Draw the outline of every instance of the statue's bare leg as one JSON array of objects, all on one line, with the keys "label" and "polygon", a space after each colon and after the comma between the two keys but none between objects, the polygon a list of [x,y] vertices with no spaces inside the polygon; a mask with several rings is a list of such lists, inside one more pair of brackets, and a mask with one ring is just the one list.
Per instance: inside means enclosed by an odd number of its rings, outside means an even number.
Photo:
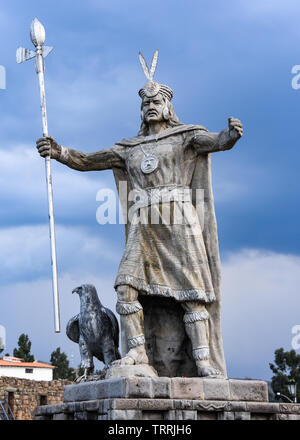
[{"label": "statue's bare leg", "polygon": [[127,345],[129,349],[125,356],[119,360],[114,361],[112,365],[124,365],[145,364],[149,363],[145,348],[145,343],[143,319],[143,310],[141,305],[137,299],[138,297],[138,291],[131,287],[126,285],[120,285],[117,289],[118,300],[116,309],[120,316],[121,329],[122,335],[124,334],[127,341]]},{"label": "statue's bare leg", "polygon": [[204,305],[196,301],[188,301],[181,304],[186,312],[184,316],[184,320],[186,332],[192,344],[193,355],[197,368],[199,377],[207,376],[214,377],[220,374],[211,364],[210,358],[209,341],[209,334],[208,323],[209,315]]}]

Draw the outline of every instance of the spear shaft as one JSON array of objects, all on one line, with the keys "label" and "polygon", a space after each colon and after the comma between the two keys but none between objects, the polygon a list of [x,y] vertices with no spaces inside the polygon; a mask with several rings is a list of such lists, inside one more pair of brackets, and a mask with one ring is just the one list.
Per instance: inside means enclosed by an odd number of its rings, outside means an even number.
[{"label": "spear shaft", "polygon": [[[45,39],[45,30],[42,24],[35,18],[31,24],[31,33],[30,31],[31,40],[36,49],[35,51],[34,51],[19,47],[16,54],[17,63],[21,63],[30,59],[35,58],[35,63],[36,71],[38,75],[42,116],[43,134],[44,138],[48,136],[48,129],[46,105],[44,75],[44,58],[52,51],[53,47],[43,46]],[[56,251],[55,228],[53,202],[52,180],[51,169],[51,154],[45,158],[46,178],[48,198],[49,226],[51,257],[53,294],[54,312],[54,324],[56,333],[60,333],[60,321],[59,304],[58,285],[57,266]]]},{"label": "spear shaft", "polygon": [[[56,253],[55,226],[54,216],[53,197],[52,183],[51,162],[50,155],[45,158],[46,177],[48,200],[49,224],[50,245],[51,251],[52,280],[53,290],[54,314],[54,320],[55,332],[59,333],[60,331],[59,297],[58,290],[57,262]],[[48,128],[47,115],[45,91],[44,72],[44,62],[42,46],[37,46],[36,53],[36,70],[38,75],[39,83],[41,107],[43,131],[43,136],[48,137]]]}]

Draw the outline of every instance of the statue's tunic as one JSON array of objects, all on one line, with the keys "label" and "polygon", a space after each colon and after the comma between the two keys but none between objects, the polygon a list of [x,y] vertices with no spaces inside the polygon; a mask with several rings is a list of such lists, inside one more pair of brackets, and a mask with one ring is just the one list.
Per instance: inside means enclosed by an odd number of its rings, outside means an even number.
[{"label": "statue's tunic", "polygon": [[[205,303],[209,303],[215,301],[215,296],[208,259],[202,233],[203,226],[192,202],[191,185],[197,161],[201,160],[199,153],[203,155],[203,149],[198,149],[194,142],[196,135],[202,135],[205,131],[192,129],[175,133],[156,140],[151,137],[136,138],[128,142],[124,141],[113,147],[113,151],[123,162],[127,172],[130,189],[137,191],[134,195],[135,208],[131,208],[131,217],[127,227],[127,238],[126,247],[119,268],[115,286],[122,285],[130,285],[144,294],[171,297],[179,301],[199,300]],[[153,154],[158,158],[159,162],[157,169],[147,175],[142,172],[140,167],[145,155]],[[147,200],[147,194],[150,194],[151,201]],[[197,188],[202,195],[203,188]]]}]

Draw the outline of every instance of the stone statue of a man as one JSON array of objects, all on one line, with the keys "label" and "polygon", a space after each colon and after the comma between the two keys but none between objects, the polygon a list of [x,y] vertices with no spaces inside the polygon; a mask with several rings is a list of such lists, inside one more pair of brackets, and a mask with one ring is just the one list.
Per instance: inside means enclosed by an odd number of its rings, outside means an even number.
[{"label": "stone statue of a man", "polygon": [[[37,141],[37,147],[42,158],[48,155],[71,168],[81,171],[90,171],[112,169],[117,183],[122,180],[128,183],[129,188],[148,193],[155,189],[157,197],[148,199],[140,209],[151,207],[151,215],[160,220],[155,222],[132,222],[127,225],[127,238],[125,250],[120,264],[115,284],[118,299],[116,309],[120,316],[121,330],[127,341],[127,352],[123,358],[114,362],[120,365],[147,364],[148,358],[146,353],[143,320],[143,309],[138,295],[152,296],[154,301],[157,296],[170,298],[180,303],[184,310],[184,325],[191,343],[193,356],[199,376],[226,375],[220,321],[220,266],[217,233],[210,174],[210,153],[231,149],[244,132],[239,119],[229,118],[229,127],[219,133],[208,132],[203,126],[182,124],[175,114],[171,101],[173,93],[169,87],[153,81],[155,66],[151,65],[150,74],[144,62],[143,68],[148,80],[140,91],[142,124],[137,137],[122,140],[110,148],[92,153],[85,153],[59,145],[52,137],[42,138]],[[204,190],[204,227],[200,226],[200,218],[193,226],[193,233],[188,222],[178,224],[173,221],[177,207],[183,203],[190,213],[198,216],[194,200],[186,198],[186,188],[191,189],[197,188]],[[173,196],[172,202],[168,202],[171,221],[165,222],[162,214],[164,206],[163,195],[171,191]]]}]

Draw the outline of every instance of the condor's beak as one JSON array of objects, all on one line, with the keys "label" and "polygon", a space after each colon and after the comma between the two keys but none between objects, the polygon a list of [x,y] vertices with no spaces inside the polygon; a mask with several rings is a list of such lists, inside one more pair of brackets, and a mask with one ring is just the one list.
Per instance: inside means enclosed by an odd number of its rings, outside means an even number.
[{"label": "condor's beak", "polygon": [[78,287],[72,290],[72,294],[77,293],[79,293],[79,288]]}]

